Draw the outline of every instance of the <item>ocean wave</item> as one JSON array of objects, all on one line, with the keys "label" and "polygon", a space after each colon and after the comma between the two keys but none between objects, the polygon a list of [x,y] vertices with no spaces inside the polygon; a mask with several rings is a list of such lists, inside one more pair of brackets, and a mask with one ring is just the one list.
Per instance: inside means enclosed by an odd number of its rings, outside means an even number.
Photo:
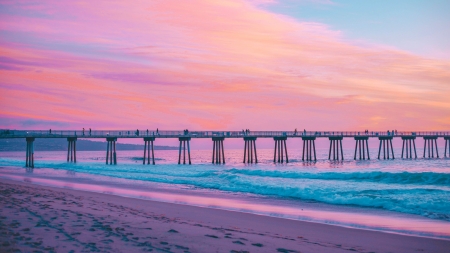
[{"label": "ocean wave", "polygon": [[[143,161],[144,159],[144,157],[142,156],[140,157],[127,157],[127,159],[135,161]],[[155,156],[154,160],[157,161],[162,161],[166,159],[160,158],[156,158]],[[151,161],[153,158],[150,158]],[[146,159],[148,159],[147,157]]]},{"label": "ocean wave", "polygon": [[[393,211],[420,215],[431,218],[450,221],[450,174],[431,172],[395,172],[377,171],[355,172],[313,172],[287,170],[283,171],[274,170],[273,167],[266,170],[258,169],[240,169],[221,166],[201,165],[184,166],[173,164],[161,164],[157,166],[145,166],[133,164],[122,164],[113,166],[97,163],[88,163],[76,164],[47,161],[40,161],[40,167],[72,171],[81,173],[134,180],[187,185],[207,189],[241,193],[249,193],[282,198],[290,198],[308,201],[314,201],[336,205],[352,205],[362,207],[379,208]],[[12,159],[0,159],[0,165],[23,166],[23,161]]]},{"label": "ocean wave", "polygon": [[366,181],[393,184],[391,183],[400,184],[415,184],[438,185],[450,186],[450,173],[422,172],[383,172],[379,171],[361,172],[330,172],[312,173],[297,171],[286,171],[264,170],[233,169],[226,171],[232,174],[252,176],[280,178],[301,179],[310,179],[333,180],[341,180],[348,181],[346,180],[359,181]]}]

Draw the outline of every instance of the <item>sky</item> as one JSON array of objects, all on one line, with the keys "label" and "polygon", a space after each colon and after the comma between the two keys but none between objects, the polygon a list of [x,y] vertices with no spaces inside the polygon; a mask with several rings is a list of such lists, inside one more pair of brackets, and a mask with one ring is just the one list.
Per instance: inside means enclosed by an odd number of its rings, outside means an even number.
[{"label": "sky", "polygon": [[0,0],[0,128],[19,129],[91,129],[230,130],[287,130],[302,129],[323,131],[384,130],[450,130],[450,20],[450,1],[382,0],[377,1],[291,0],[192,0],[117,1],[113,0],[79,1],[40,0],[36,1]]}]

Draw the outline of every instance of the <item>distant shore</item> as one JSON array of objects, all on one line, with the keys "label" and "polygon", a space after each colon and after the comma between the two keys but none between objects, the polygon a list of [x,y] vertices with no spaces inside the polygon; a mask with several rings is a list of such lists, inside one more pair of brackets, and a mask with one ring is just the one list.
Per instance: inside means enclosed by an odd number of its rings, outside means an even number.
[{"label": "distant shore", "polygon": [[78,251],[123,252],[152,251],[181,252],[346,252],[350,251],[361,252],[450,252],[450,241],[385,233],[363,230],[236,212],[129,198],[105,194],[35,185],[27,182],[14,181],[1,178],[0,183],[0,235],[0,243],[6,252],[42,250],[60,252]]}]

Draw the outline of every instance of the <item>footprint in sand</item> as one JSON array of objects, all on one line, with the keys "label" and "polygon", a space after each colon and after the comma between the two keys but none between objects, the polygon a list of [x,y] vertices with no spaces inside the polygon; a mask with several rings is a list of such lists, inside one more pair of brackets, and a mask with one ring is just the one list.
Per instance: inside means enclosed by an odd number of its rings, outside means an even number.
[{"label": "footprint in sand", "polygon": [[279,248],[278,247],[277,252],[286,253],[291,253],[294,252],[292,253],[298,252],[298,251],[281,248]]},{"label": "footprint in sand", "polygon": [[187,247],[182,246],[178,245],[174,245],[176,248],[185,250],[189,250],[189,248]]}]

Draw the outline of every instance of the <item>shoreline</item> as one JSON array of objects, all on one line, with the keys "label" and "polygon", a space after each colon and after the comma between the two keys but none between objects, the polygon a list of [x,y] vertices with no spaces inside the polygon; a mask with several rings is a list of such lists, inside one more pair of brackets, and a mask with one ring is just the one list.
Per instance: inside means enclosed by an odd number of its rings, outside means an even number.
[{"label": "shoreline", "polygon": [[[349,250],[359,252],[410,252],[414,251],[429,252],[450,252],[450,241],[366,230],[302,221],[217,209],[130,198],[107,194],[44,186],[0,178],[1,198],[5,207],[1,212],[1,223],[6,224],[22,224],[6,228],[17,234],[25,233],[29,241],[37,240],[39,245],[48,244],[55,249],[63,250],[83,247],[88,249],[94,245],[100,251],[108,251],[115,248],[134,251],[145,249],[166,250],[170,252],[233,252],[245,251],[270,252],[298,252],[343,252]],[[29,249],[35,244],[29,244],[12,236],[6,238],[2,236],[2,244],[6,242],[19,249]],[[31,218],[26,216],[25,208],[35,214]],[[32,231],[47,229],[45,235]],[[152,229],[146,231],[142,224],[149,224]],[[104,229],[96,229],[100,220]],[[130,231],[128,236],[124,236],[123,230]],[[110,241],[110,237],[116,237],[122,239]],[[41,217],[41,221],[36,221],[34,217]],[[137,239],[128,238],[138,234]],[[70,238],[63,240],[62,236]]]},{"label": "shoreline", "polygon": [[258,196],[242,196],[204,189],[191,188],[187,186],[150,182],[144,182],[100,176],[94,176],[90,174],[72,173],[61,175],[57,177],[48,177],[46,170],[55,170],[53,169],[44,169],[44,171],[39,170],[40,174],[24,172],[17,173],[13,172],[0,173],[0,177],[7,180],[24,181],[38,185],[63,189],[67,188],[72,190],[106,194],[141,200],[147,200],[221,210],[239,212],[256,215],[335,226],[346,228],[434,239],[449,240],[450,223],[408,214],[392,212],[387,210],[369,209],[362,207],[354,207],[338,206],[321,203],[300,202],[283,199],[274,199]]}]

